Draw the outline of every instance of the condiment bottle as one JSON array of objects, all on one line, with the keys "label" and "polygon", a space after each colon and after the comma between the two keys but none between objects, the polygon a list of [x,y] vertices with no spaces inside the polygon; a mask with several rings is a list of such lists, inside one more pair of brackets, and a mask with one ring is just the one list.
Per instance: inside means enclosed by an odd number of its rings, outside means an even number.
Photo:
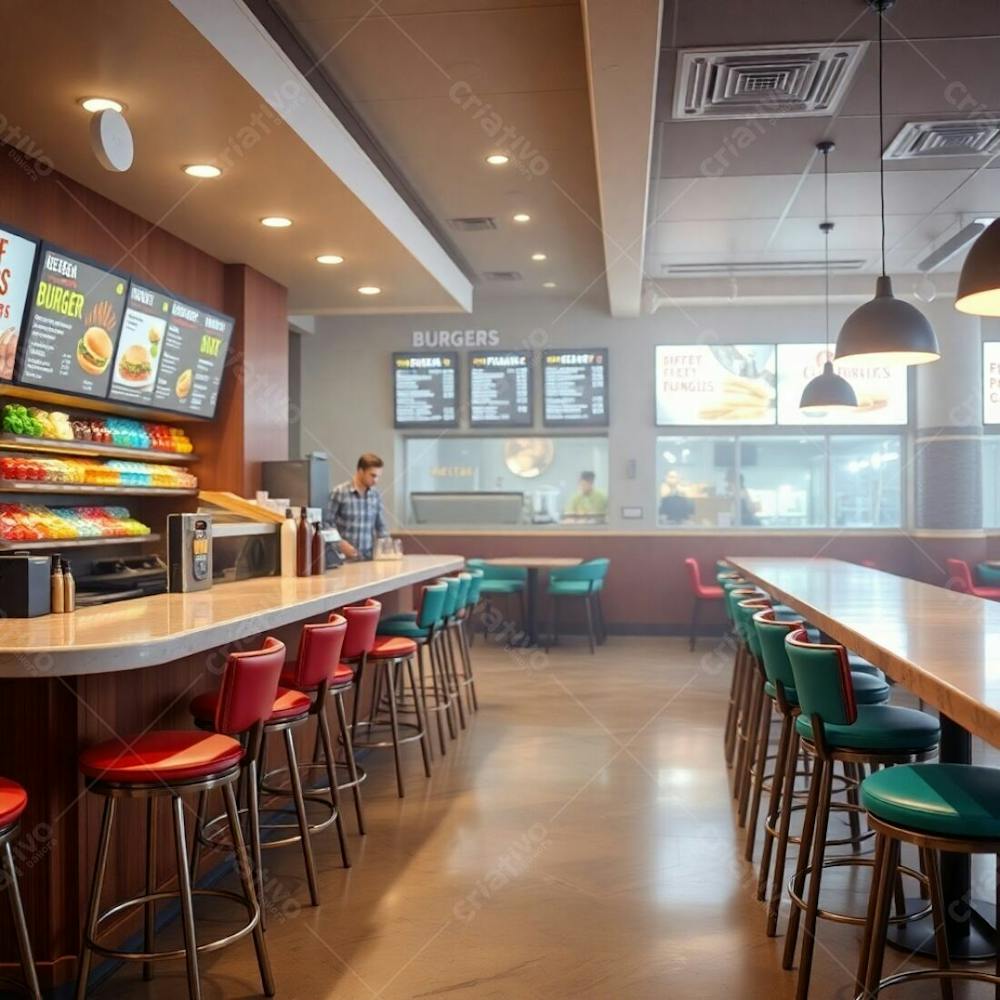
[{"label": "condiment bottle", "polygon": [[311,567],[313,575],[323,575],[325,572],[325,543],[321,531],[321,523],[315,522],[312,526],[311,549]]},{"label": "condiment bottle", "polygon": [[64,613],[64,601],[65,600],[63,576],[61,568],[61,558],[57,555],[52,557],[52,566],[50,582],[51,594],[51,613]]},{"label": "condiment bottle", "polygon": [[279,535],[280,561],[280,572],[282,577],[294,577],[297,573],[297,527],[293,510],[290,506],[286,511],[285,520],[282,524]]},{"label": "condiment bottle", "polygon": [[303,577],[311,575],[311,540],[312,528],[308,521],[307,507],[302,507],[297,528],[297,575]]},{"label": "condiment bottle", "polygon": [[67,613],[74,612],[76,608],[76,588],[75,579],[72,573],[70,565],[67,560],[62,560],[62,568],[64,599],[64,605],[63,610]]}]

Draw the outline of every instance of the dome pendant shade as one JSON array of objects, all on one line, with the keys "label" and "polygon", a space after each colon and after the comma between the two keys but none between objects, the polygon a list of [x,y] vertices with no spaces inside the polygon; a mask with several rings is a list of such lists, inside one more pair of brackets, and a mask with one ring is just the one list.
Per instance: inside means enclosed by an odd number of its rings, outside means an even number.
[{"label": "dome pendant shade", "polygon": [[961,271],[955,305],[956,309],[964,313],[982,316],[1000,316],[1000,220],[996,220],[977,238],[967,255]]},{"label": "dome pendant shade", "polygon": [[848,381],[834,371],[832,363],[828,360],[824,365],[822,373],[811,380],[804,388],[799,406],[803,411],[825,411],[857,408],[858,401],[854,390]]},{"label": "dome pendant shade", "polygon": [[936,336],[930,323],[920,311],[908,303],[893,297],[891,279],[884,274],[878,277],[875,297],[855,310],[844,323],[837,340],[835,359],[863,359],[867,364],[900,365],[914,365],[939,360],[940,352]]}]

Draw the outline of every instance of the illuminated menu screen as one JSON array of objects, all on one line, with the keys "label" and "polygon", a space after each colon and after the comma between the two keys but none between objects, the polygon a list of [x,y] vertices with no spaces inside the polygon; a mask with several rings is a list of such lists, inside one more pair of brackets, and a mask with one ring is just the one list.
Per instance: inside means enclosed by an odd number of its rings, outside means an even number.
[{"label": "illuminated menu screen", "polygon": [[[159,349],[151,402],[155,408],[207,418],[214,416],[234,323],[234,319],[201,306],[172,297],[167,300],[169,309],[164,314],[161,297],[154,301],[152,312],[166,318]],[[146,341],[154,325],[141,318],[136,335],[142,345],[142,328],[147,330]]]},{"label": "illuminated menu screen", "polygon": [[453,352],[437,353],[393,353],[394,389],[394,421],[397,428],[416,427],[454,427],[458,425],[457,402],[457,354]]},{"label": "illuminated menu screen", "polygon": [[543,366],[544,424],[552,425],[608,426],[609,421],[607,371],[607,352],[603,350],[575,350],[543,353]]},{"label": "illuminated menu screen", "polygon": [[470,389],[469,398],[471,426],[532,426],[531,352],[489,352],[470,354]]},{"label": "illuminated menu screen", "polygon": [[859,406],[834,411],[804,412],[799,407],[803,391],[808,383],[822,372],[825,361],[834,359],[826,345],[815,344],[780,344],[777,348],[777,397],[778,423],[784,425],[905,425],[908,420],[907,370],[905,366],[870,365],[850,360],[834,363],[834,371],[852,384]]},{"label": "illuminated menu screen", "polygon": [[14,367],[38,243],[33,240],[0,225],[0,379],[10,381],[13,377]]},{"label": "illuminated menu screen", "polygon": [[143,286],[133,281],[130,288],[112,373],[109,399],[141,405],[152,405],[156,379],[164,348],[165,338],[172,300],[161,292]]},{"label": "illuminated menu screen", "polygon": [[24,384],[103,399],[107,394],[115,351],[125,305],[128,279],[123,275],[79,259],[47,244],[43,244],[24,336],[25,342],[18,381]]},{"label": "illuminated menu screen", "polygon": [[984,352],[983,365],[983,378],[984,422],[988,424],[1000,424],[1000,342],[984,342],[983,347]]},{"label": "illuminated menu screen", "polygon": [[657,346],[655,357],[655,377],[656,423],[660,426],[685,425],[743,425],[758,426],[773,425],[776,419],[775,392],[775,345],[716,345]]}]

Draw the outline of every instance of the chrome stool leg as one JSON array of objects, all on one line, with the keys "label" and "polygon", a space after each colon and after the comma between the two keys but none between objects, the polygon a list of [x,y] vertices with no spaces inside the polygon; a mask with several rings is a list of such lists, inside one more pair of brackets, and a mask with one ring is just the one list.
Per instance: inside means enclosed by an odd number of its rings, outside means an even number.
[{"label": "chrome stool leg", "polygon": [[33,957],[27,923],[22,901],[14,859],[10,844],[11,840],[19,833],[20,827],[16,823],[4,834],[2,855],[0,859],[5,872],[12,917],[18,944],[20,962],[27,993],[34,1000],[41,1000],[41,992]]},{"label": "chrome stool leg", "polygon": [[110,842],[117,809],[117,800],[110,796],[105,799],[97,856],[81,950],[78,966],[78,975],[75,994],[77,1000],[85,1000],[87,990],[93,951],[90,943],[96,938],[102,893],[106,876]]},{"label": "chrome stool leg", "polygon": [[175,844],[182,924],[189,993],[190,1000],[201,1000],[201,994],[196,933],[193,906],[192,888],[189,876],[189,862],[187,851],[183,801],[177,794],[170,797],[173,813]]}]

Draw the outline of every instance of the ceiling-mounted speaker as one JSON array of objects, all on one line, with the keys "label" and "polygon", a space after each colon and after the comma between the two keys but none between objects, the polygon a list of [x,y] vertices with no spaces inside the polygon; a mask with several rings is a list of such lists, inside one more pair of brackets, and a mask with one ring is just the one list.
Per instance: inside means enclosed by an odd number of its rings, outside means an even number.
[{"label": "ceiling-mounted speaker", "polygon": [[132,133],[126,120],[120,112],[110,109],[95,112],[90,121],[90,142],[95,155],[105,169],[114,172],[125,172],[131,167],[134,157],[134,147]]}]

